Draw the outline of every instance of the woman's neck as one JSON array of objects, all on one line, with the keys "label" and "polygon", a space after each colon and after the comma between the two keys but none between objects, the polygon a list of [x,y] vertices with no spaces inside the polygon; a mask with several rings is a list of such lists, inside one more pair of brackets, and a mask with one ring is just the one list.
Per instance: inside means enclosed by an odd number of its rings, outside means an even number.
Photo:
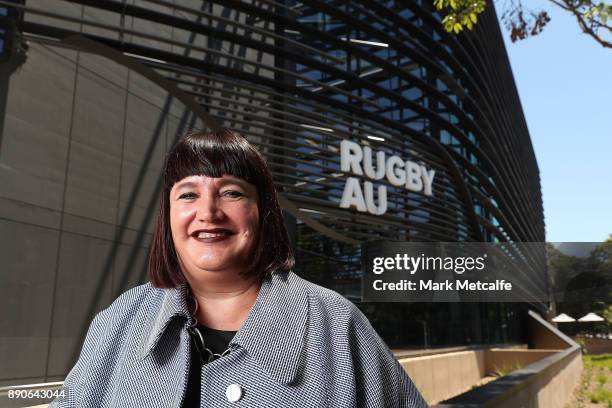
[{"label": "woman's neck", "polygon": [[257,298],[260,287],[260,281],[257,279],[240,276],[229,279],[221,279],[225,282],[218,281],[207,284],[201,283],[190,285],[192,293],[198,304],[196,319],[198,323],[213,329],[228,331],[237,331],[242,326]]}]

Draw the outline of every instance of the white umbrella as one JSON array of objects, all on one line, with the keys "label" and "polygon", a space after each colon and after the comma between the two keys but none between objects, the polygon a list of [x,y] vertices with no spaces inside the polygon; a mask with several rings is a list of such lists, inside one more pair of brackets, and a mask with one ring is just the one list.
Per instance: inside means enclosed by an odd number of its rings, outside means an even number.
[{"label": "white umbrella", "polygon": [[600,322],[606,320],[592,312],[578,319],[579,322]]},{"label": "white umbrella", "polygon": [[552,321],[558,323],[562,323],[575,322],[575,319],[571,317],[564,313],[561,314],[552,319]]}]

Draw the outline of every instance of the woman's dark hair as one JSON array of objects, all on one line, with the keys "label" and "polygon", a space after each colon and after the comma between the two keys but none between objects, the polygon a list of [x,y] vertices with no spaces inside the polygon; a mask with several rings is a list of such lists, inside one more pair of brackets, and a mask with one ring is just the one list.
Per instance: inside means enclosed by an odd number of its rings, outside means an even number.
[{"label": "woman's dark hair", "polygon": [[174,184],[186,177],[194,175],[202,175],[215,178],[225,175],[229,175],[241,178],[254,185],[258,191],[259,230],[251,268],[244,274],[257,275],[261,279],[268,274],[277,271],[287,272],[294,266],[294,258],[271,175],[265,160],[257,149],[238,133],[228,129],[223,129],[212,132],[192,132],[181,137],[167,155],[163,171],[163,188],[149,256],[148,273],[154,287],[167,288],[175,287],[186,282],[179,265],[171,234],[169,194]]}]

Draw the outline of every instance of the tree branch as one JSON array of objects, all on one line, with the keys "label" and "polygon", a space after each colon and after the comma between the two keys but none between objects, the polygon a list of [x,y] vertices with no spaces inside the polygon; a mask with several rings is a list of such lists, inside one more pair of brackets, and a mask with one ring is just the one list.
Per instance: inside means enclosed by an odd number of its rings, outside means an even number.
[{"label": "tree branch", "polygon": [[[556,0],[548,0],[558,6],[572,13],[575,17],[582,31],[586,34],[590,36],[594,39],[601,45],[606,48],[612,48],[612,42],[606,41],[595,32],[592,27],[588,25],[584,18],[583,14],[579,11],[575,5],[571,4],[571,0],[561,0],[562,3]],[[600,27],[606,28],[610,31],[610,27],[599,24]]]},{"label": "tree branch", "polygon": [[572,11],[564,5],[565,4],[559,2],[555,0],[548,0],[559,7],[564,9],[568,11]]},{"label": "tree branch", "polygon": [[568,11],[573,11],[571,10],[565,6],[566,5],[555,0],[548,0],[556,6],[560,7]]}]

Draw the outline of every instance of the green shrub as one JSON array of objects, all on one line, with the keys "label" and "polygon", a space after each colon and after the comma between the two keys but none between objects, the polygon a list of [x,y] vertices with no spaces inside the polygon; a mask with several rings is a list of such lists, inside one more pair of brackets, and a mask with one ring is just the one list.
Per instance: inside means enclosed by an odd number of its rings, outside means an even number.
[{"label": "green shrub", "polygon": [[595,379],[602,387],[607,381],[607,376],[604,374],[598,374]]},{"label": "green shrub", "polygon": [[612,369],[612,354],[608,353],[609,354],[593,355],[585,355],[584,357],[585,365],[588,366],[608,369]]},{"label": "green shrub", "polygon": [[595,391],[588,394],[589,400],[593,403],[604,403],[608,405],[608,406],[612,405],[612,391],[602,388],[600,388]]}]

